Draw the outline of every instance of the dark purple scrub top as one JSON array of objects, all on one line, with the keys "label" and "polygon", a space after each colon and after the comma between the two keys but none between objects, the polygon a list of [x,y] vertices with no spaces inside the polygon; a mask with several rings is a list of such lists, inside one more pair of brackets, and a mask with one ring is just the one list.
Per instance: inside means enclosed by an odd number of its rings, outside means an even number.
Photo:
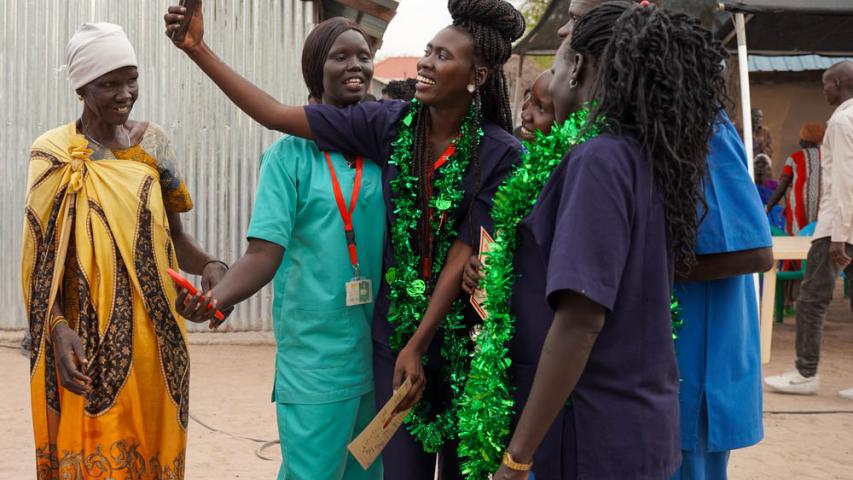
[{"label": "dark purple scrub top", "polygon": [[[384,250],[383,271],[395,265],[394,256],[390,241],[390,231],[396,218],[391,198],[389,182],[399,174],[398,168],[387,164],[393,151],[392,143],[396,138],[399,121],[407,112],[411,104],[400,101],[379,101],[353,105],[343,109],[325,105],[312,105],[304,107],[314,139],[321,150],[342,152],[346,154],[361,155],[378,163],[383,169],[383,189],[389,228]],[[458,238],[472,247],[475,253],[479,248],[480,226],[484,227],[490,234],[494,234],[490,213],[493,197],[504,178],[519,161],[521,146],[516,138],[493,123],[485,121],[482,126],[484,133],[479,146],[480,175],[479,182],[473,163],[469,165],[463,180],[464,195],[461,204],[448,220],[458,225]],[[393,329],[387,319],[389,288],[383,277],[374,310],[373,325],[373,339],[386,346]],[[472,322],[474,314],[466,299],[466,316]],[[476,197],[469,217],[468,210],[475,193]]]},{"label": "dark purple scrub top", "polygon": [[680,464],[678,376],[671,332],[670,303],[672,268],[668,250],[664,207],[661,196],[654,187],[651,169],[640,144],[631,138],[602,135],[574,149],[558,166],[541,193],[531,214],[521,223],[515,265],[519,277],[514,288],[511,307],[517,319],[517,331],[511,345],[512,371],[520,398],[526,401],[547,332],[553,319],[558,293],[568,290],[577,292],[606,308],[606,320],[574,393],[567,414],[574,417],[578,479],[668,479]]}]

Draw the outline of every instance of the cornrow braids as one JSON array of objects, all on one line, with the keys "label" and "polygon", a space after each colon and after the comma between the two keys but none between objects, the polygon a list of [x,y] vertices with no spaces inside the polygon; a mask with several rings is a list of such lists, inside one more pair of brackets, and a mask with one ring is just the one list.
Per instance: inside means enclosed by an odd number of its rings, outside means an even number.
[{"label": "cornrow braids", "polygon": [[303,78],[309,90],[309,98],[314,97],[317,101],[321,100],[324,92],[323,81],[324,66],[330,50],[338,37],[346,31],[353,30],[361,34],[372,50],[374,45],[362,26],[344,17],[334,17],[326,20],[317,25],[309,34],[305,40],[302,53],[302,66]]},{"label": "cornrow braids", "polygon": [[599,68],[591,96],[596,103],[590,118],[605,118],[609,130],[615,134],[631,136],[642,144],[653,170],[656,186],[663,195],[669,246],[677,269],[684,270],[695,264],[695,242],[701,217],[707,209],[702,186],[705,174],[709,141],[722,107],[729,102],[722,68],[728,54],[697,21],[685,15],[664,11],[655,6],[641,6],[626,2],[608,2],[592,10],[578,21],[571,42],[572,51],[589,55]]}]

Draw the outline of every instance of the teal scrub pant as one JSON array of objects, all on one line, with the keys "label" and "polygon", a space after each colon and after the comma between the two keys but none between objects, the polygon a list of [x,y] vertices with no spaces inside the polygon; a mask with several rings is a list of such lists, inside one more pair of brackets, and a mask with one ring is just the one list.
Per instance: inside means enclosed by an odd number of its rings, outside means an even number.
[{"label": "teal scrub pant", "polygon": [[382,461],[378,458],[366,472],[348,451],[347,446],[367,425],[376,414],[374,392],[338,402],[320,404],[292,404],[276,403],[279,434],[281,444],[282,462],[277,480],[382,480]]}]

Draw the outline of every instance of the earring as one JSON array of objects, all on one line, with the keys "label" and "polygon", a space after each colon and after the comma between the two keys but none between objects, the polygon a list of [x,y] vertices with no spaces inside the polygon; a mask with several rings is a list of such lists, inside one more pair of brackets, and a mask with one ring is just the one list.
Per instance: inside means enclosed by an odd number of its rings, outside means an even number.
[{"label": "earring", "polygon": [[575,88],[578,86],[578,82],[577,79],[572,79],[569,84],[570,88],[574,89]]},{"label": "earring", "polygon": [[78,95],[78,99],[79,101],[83,101],[83,97],[82,95]]},{"label": "earring", "polygon": [[467,90],[468,92],[473,94],[475,92],[476,88],[475,84],[473,83],[467,85]]}]

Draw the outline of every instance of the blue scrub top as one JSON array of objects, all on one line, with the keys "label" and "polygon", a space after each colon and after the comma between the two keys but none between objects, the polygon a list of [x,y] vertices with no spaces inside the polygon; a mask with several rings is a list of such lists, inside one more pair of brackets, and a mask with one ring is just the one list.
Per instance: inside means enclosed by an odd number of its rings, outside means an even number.
[{"label": "blue scrub top", "polygon": [[[678,334],[676,350],[682,380],[680,389],[681,435],[682,449],[689,452],[698,448],[699,422],[708,422],[707,449],[711,452],[724,451],[753,445],[763,439],[759,321],[753,276],[746,275],[710,282],[693,282],[676,284],[675,292],[682,305],[685,324]],[[696,251],[697,255],[726,253],[771,247],[772,243],[768,223],[758,194],[747,168],[747,160],[743,144],[730,120],[723,114],[711,139],[708,160],[708,173],[704,187],[707,205],[707,214],[699,228]],[[707,419],[700,415],[702,401],[707,402]]]},{"label": "blue scrub top", "polygon": [[[562,474],[587,479],[668,479],[681,462],[678,434],[678,374],[671,333],[670,301],[672,289],[672,263],[668,251],[664,205],[642,147],[635,139],[603,134],[573,149],[555,169],[528,217],[520,225],[518,246],[514,263],[518,278],[513,287],[511,310],[516,317],[516,330],[510,346],[513,380],[520,406],[525,403],[560,292],[575,291],[607,309],[606,319],[574,391],[565,432],[547,437],[537,451],[537,458],[563,458]],[[549,473],[534,462],[537,473],[544,478]]]}]

